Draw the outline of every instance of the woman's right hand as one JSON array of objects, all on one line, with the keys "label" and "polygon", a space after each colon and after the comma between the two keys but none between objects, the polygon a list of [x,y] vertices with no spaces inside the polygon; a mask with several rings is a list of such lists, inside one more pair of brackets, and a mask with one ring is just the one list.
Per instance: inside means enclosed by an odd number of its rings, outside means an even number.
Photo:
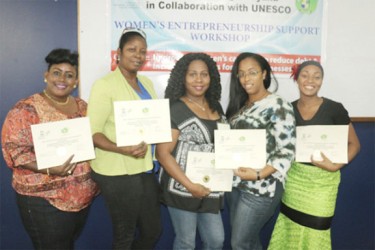
[{"label": "woman's right hand", "polygon": [[100,133],[95,133],[93,136],[94,145],[99,148],[103,150],[118,153],[124,155],[131,156],[135,158],[144,158],[147,152],[148,148],[148,147],[147,143],[143,141],[137,145],[119,147],[113,142],[107,138],[104,134]]},{"label": "woman's right hand", "polygon": [[119,151],[120,150],[122,154],[134,157],[135,158],[142,158],[146,155],[147,151],[148,148],[146,143],[144,142],[142,142],[137,145],[131,146],[119,147]]},{"label": "woman's right hand", "polygon": [[194,183],[186,176],[184,171],[181,168],[174,157],[173,158],[172,152],[177,145],[177,141],[179,137],[180,131],[176,129],[172,129],[172,141],[170,142],[161,143],[157,144],[156,149],[156,157],[167,173],[179,183],[185,187],[192,195],[193,197],[201,199],[207,196],[211,193],[211,190],[200,184]]},{"label": "woman's right hand", "polygon": [[76,166],[76,163],[71,163],[72,159],[73,159],[74,155],[73,155],[69,157],[66,162],[65,162],[60,166],[52,167],[48,169],[48,172],[50,175],[65,176],[71,175],[73,173]]},{"label": "woman's right hand", "polygon": [[202,185],[200,184],[194,183],[188,188],[187,188],[189,192],[193,195],[193,197],[201,199],[206,197],[211,193],[210,189],[209,189]]}]

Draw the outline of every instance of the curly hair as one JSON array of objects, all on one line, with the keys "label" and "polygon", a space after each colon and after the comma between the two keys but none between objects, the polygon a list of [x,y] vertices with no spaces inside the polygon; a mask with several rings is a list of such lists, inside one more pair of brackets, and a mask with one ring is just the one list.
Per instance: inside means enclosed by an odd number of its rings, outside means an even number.
[{"label": "curly hair", "polygon": [[205,97],[211,110],[216,111],[220,111],[220,107],[221,89],[220,76],[216,62],[208,55],[204,53],[188,53],[179,59],[176,63],[170,74],[165,92],[165,98],[169,98],[171,103],[174,103],[186,94],[186,90],[185,86],[186,80],[185,80],[188,68],[191,62],[197,60],[201,60],[207,65],[210,78],[210,84],[205,94]]}]

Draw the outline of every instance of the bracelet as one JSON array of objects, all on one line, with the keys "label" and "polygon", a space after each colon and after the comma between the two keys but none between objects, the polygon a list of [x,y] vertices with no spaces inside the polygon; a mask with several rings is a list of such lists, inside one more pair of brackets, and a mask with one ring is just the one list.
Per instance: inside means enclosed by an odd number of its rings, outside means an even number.
[{"label": "bracelet", "polygon": [[49,169],[48,167],[46,170],[47,171],[47,175],[50,176]]},{"label": "bracelet", "polygon": [[260,178],[260,171],[256,171],[257,179],[259,182]]}]

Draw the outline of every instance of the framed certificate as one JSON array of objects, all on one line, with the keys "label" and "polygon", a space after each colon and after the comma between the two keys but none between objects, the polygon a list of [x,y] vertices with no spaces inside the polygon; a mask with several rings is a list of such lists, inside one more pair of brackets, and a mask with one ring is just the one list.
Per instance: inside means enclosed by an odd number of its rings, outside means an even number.
[{"label": "framed certificate", "polygon": [[215,169],[215,154],[207,152],[199,152],[189,151],[188,153],[186,169],[185,173],[192,182],[201,184],[208,188],[212,191],[225,191],[229,192],[232,190],[233,174],[233,170],[223,169]]},{"label": "framed certificate", "polygon": [[236,169],[240,167],[247,167],[255,169],[262,169],[266,164],[266,131],[263,129],[239,129],[237,130],[215,130],[215,156],[216,168],[221,169]]},{"label": "framed certificate", "polygon": [[62,165],[72,154],[73,156],[72,163],[95,159],[94,145],[93,144],[90,125],[88,117],[83,117],[81,118],[69,119],[61,121],[51,122],[31,125],[31,128],[37,163],[38,169],[43,169]]},{"label": "framed certificate", "polygon": [[312,125],[308,126],[297,126],[296,131],[297,135],[296,140],[296,162],[311,162],[311,157],[314,156],[314,160],[320,160],[320,152],[323,152],[332,162],[337,163],[348,163],[348,125]]},{"label": "framed certificate", "polygon": [[125,146],[136,145],[143,141],[148,144],[165,142],[169,142],[172,140],[170,114],[169,103],[169,99],[157,99],[155,100],[115,101],[114,104],[115,124],[116,130],[116,142],[117,146]]}]

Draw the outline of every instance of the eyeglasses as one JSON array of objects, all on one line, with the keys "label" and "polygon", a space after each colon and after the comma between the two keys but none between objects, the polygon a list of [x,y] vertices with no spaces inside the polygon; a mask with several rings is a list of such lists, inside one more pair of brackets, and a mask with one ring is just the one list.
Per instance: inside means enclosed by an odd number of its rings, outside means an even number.
[{"label": "eyeglasses", "polygon": [[244,79],[245,77],[254,78],[258,75],[259,71],[252,70],[252,71],[245,72],[241,72],[237,74],[237,77],[240,79]]},{"label": "eyeglasses", "polygon": [[137,28],[127,27],[129,28],[125,28],[122,33],[122,35],[123,35],[130,32],[134,32],[139,34],[145,39],[147,38],[146,33],[142,30],[138,28]]}]

